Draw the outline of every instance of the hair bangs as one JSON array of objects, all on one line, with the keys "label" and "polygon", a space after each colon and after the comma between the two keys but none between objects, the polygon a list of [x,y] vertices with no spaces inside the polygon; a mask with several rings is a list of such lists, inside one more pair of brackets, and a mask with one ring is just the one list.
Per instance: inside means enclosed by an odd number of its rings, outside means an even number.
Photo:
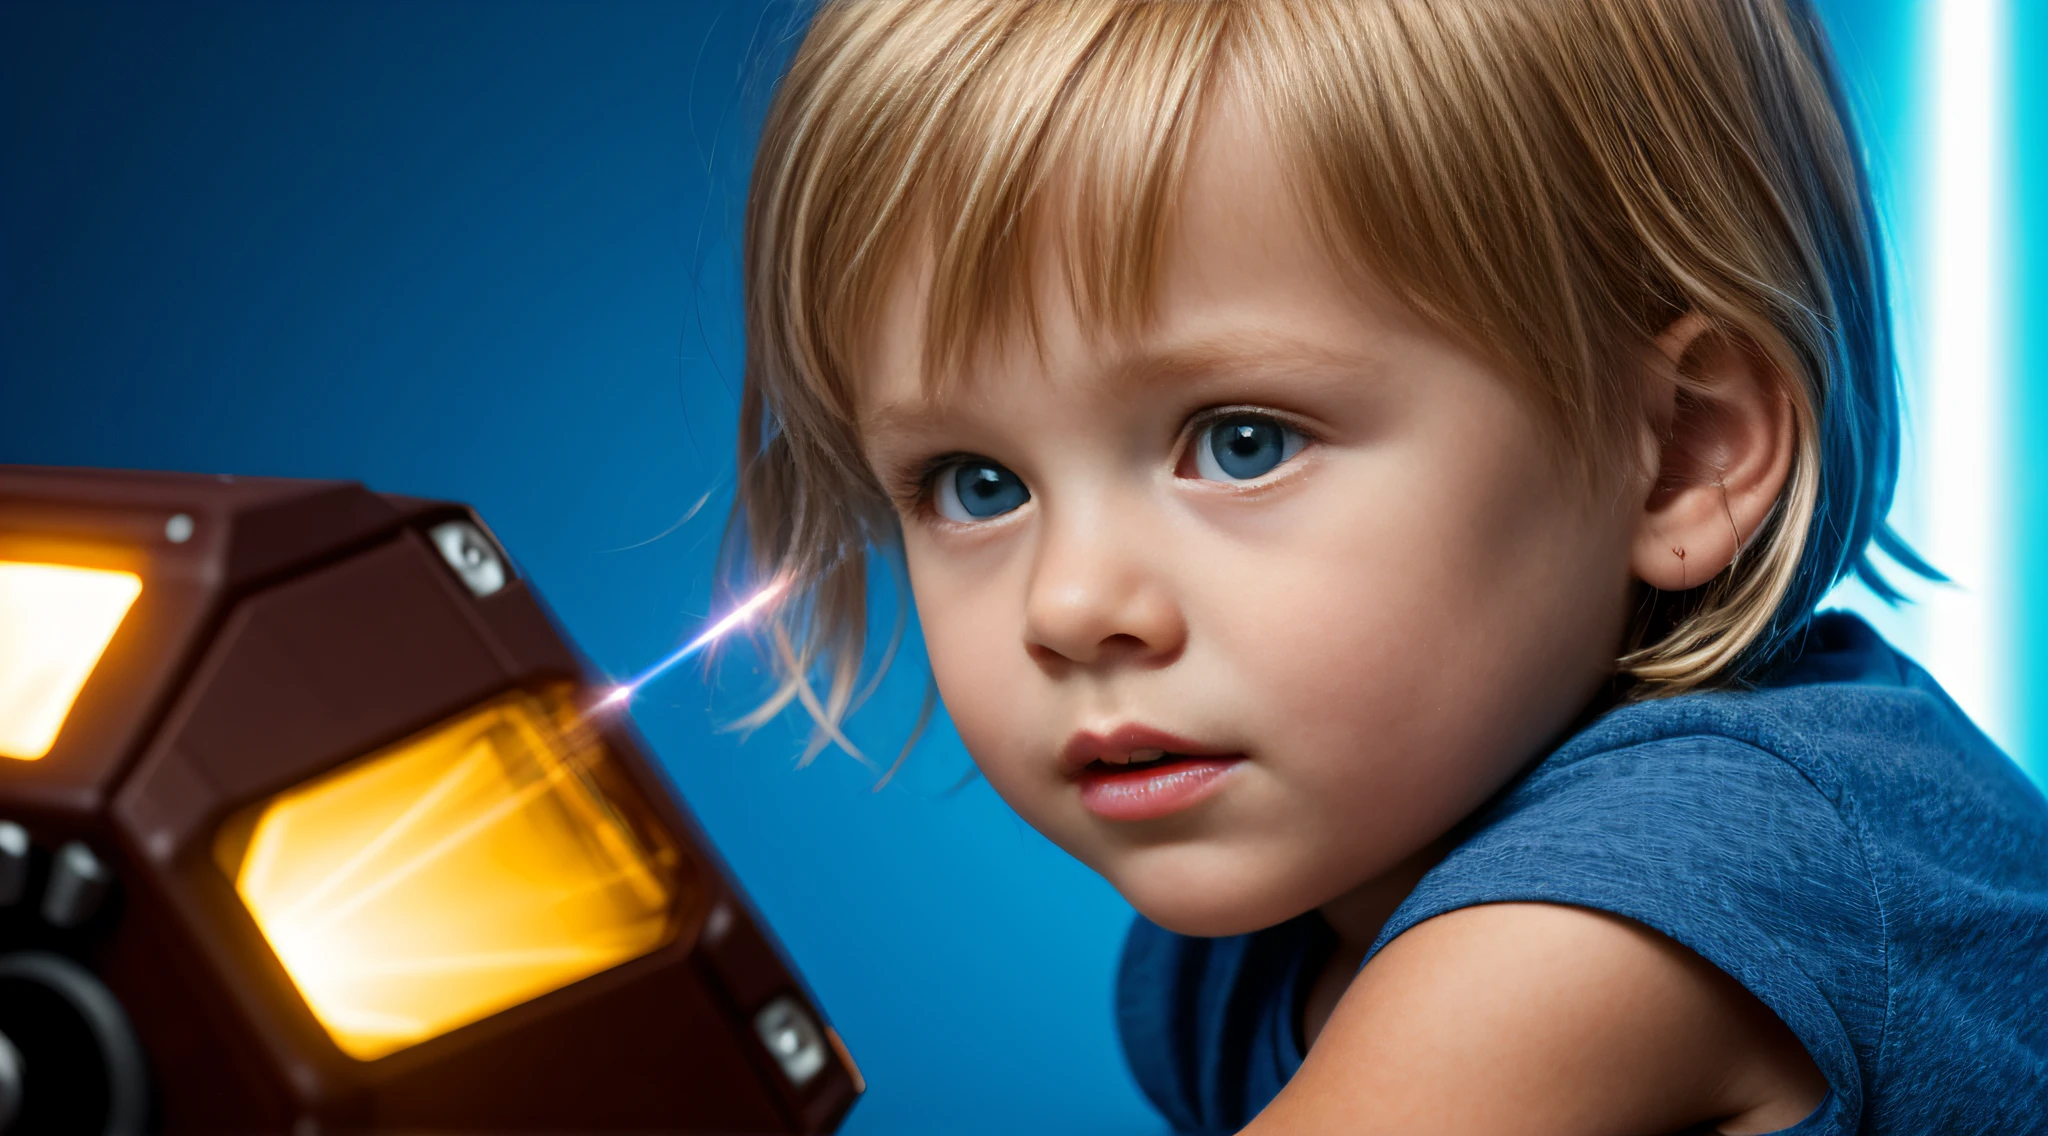
[{"label": "hair bangs", "polygon": [[894,274],[915,263],[928,274],[924,379],[931,394],[971,363],[977,345],[1039,335],[1043,283],[1062,281],[1083,328],[1114,334],[1146,319],[1200,105],[1224,54],[1233,5],[1063,3],[942,6],[926,15],[954,26],[935,30],[929,18],[877,43],[857,65],[893,88],[873,99],[874,120],[845,138],[843,154],[816,153],[822,195],[848,214],[845,231],[819,248],[810,279],[836,282],[814,309],[818,355],[843,375],[858,354]]}]

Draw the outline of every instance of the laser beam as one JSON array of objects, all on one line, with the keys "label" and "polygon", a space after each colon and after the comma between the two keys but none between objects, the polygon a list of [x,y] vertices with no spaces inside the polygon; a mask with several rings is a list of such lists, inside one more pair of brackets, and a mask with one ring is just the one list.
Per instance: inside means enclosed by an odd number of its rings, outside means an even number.
[{"label": "laser beam", "polygon": [[592,707],[592,712],[624,705],[639,690],[674,667],[697,654],[771,602],[784,590],[784,581],[776,580],[766,585],[736,608],[686,644],[630,680],[616,685]]}]

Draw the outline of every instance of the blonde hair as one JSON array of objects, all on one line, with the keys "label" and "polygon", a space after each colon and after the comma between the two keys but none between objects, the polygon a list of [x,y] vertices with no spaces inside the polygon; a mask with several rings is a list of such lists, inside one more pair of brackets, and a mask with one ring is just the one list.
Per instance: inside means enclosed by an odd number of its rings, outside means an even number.
[{"label": "blonde hair", "polygon": [[[1799,0],[834,0],[819,8],[775,96],[758,151],[745,222],[746,377],[740,417],[733,567],[790,581],[798,597],[770,626],[784,683],[754,722],[798,699],[821,725],[814,754],[853,704],[866,633],[867,550],[896,546],[896,516],[860,457],[850,365],[890,275],[915,243],[931,255],[926,374],[941,375],[980,333],[1034,316],[1030,285],[1035,234],[1054,234],[1081,317],[1114,326],[1145,317],[1195,123],[1225,74],[1264,115],[1309,215],[1329,239],[1426,317],[1483,345],[1549,409],[1565,451],[1590,470],[1617,468],[1642,411],[1629,361],[1677,317],[1693,312],[1774,363],[1795,416],[1795,459],[1775,510],[1725,573],[1681,595],[1653,595],[1616,667],[1647,697],[1740,680],[1781,654],[1827,588],[1850,570],[1892,595],[1866,554],[1872,542],[1912,569],[1931,572],[1884,526],[1897,468],[1896,385],[1878,233],[1865,176],[1817,20]],[[831,677],[821,700],[807,677],[822,665]]]}]

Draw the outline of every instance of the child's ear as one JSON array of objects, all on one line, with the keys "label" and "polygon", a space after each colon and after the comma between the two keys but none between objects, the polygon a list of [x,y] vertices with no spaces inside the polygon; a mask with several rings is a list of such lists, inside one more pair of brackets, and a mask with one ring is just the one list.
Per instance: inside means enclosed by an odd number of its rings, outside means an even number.
[{"label": "child's ear", "polygon": [[1657,337],[1643,373],[1647,414],[1644,442],[1649,484],[1638,515],[1632,549],[1633,574],[1658,590],[1677,591],[1702,585],[1730,566],[1768,517],[1790,475],[1794,448],[1794,411],[1787,393],[1790,379],[1759,344],[1696,313],[1679,318]]}]

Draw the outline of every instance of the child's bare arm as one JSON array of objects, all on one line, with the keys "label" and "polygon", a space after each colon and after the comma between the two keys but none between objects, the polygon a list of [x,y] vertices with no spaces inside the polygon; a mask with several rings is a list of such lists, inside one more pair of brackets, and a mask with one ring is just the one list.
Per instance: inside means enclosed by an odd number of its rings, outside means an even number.
[{"label": "child's bare arm", "polygon": [[1822,1100],[1827,1084],[1789,1029],[1740,985],[1685,948],[1637,923],[1591,910],[1543,904],[1498,904],[1463,909],[1423,922],[1394,941],[1362,970],[1323,1029],[1297,1076],[1248,1129],[1255,1136],[1306,1133],[1480,1133],[1637,1134],[1671,1132],[1705,1124],[1725,1133],[1767,1133],[1799,1122]]}]

